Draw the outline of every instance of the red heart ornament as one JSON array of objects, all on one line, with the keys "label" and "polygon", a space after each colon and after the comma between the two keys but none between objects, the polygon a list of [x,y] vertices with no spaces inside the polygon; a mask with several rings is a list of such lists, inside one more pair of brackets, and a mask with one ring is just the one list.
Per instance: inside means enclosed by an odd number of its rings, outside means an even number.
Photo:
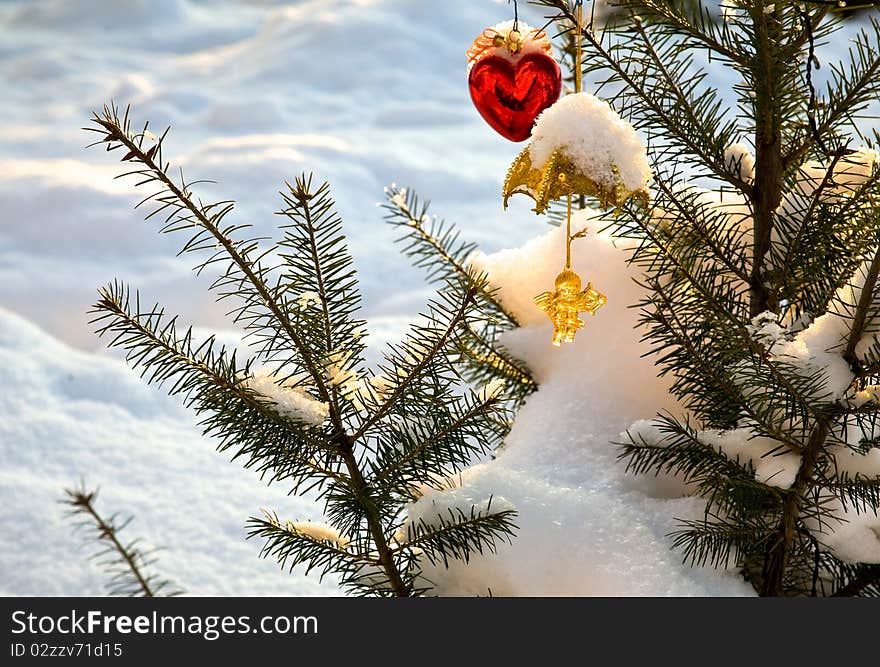
[{"label": "red heart ornament", "polygon": [[532,53],[524,56],[515,62],[496,56],[487,56],[478,61],[471,70],[469,77],[469,87],[472,100],[478,111],[487,123],[503,136],[511,141],[520,142],[528,139],[535,121],[541,112],[558,100],[561,92],[561,71],[554,58],[542,53]]}]

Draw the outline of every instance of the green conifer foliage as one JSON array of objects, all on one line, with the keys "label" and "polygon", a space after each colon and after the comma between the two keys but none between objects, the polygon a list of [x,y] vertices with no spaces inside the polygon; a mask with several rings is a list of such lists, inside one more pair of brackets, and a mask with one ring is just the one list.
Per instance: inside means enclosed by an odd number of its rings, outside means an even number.
[{"label": "green conifer foliage", "polygon": [[[533,383],[523,368],[494,350],[489,339],[481,351],[472,346],[494,328],[503,314],[483,280],[460,265],[443,273],[439,292],[403,341],[388,347],[378,368],[366,368],[364,322],[358,319],[358,282],[328,187],[303,174],[282,191],[281,239],[267,246],[244,233],[246,226],[227,221],[234,208],[232,201],[202,202],[193,192],[194,183],[174,174],[164,152],[167,131],[155,139],[147,128],[133,130],[129,113],[108,105],[89,128],[101,135],[96,144],[121,153],[127,176],[151,192],[137,206],[149,209],[146,218],[160,221],[161,231],[185,235],[182,252],[200,256],[197,271],[216,275],[211,287],[219,299],[230,303],[230,319],[245,331],[256,354],[245,362],[210,338],[196,342],[192,331],[117,280],[102,288],[93,321],[112,347],[125,349],[129,363],[148,381],[182,397],[200,415],[205,433],[216,438],[219,449],[295,493],[310,493],[324,500],[326,523],[285,520],[271,512],[250,520],[250,535],[264,540],[263,554],[290,568],[301,565],[322,575],[332,573],[349,593],[367,595],[410,596],[429,592],[432,584],[420,575],[420,559],[445,562],[492,550],[514,534],[515,511],[491,505],[459,509],[426,521],[406,523],[405,504],[419,497],[423,488],[441,486],[471,461],[496,449],[509,429],[512,406]],[[484,358],[491,354],[501,359],[498,372],[512,379],[511,392],[472,389],[465,380],[489,378]]]}]

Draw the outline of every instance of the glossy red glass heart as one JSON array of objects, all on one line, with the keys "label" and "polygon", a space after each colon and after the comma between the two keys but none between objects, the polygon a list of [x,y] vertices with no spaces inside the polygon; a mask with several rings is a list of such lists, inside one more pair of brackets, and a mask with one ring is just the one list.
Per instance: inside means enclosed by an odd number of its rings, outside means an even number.
[{"label": "glossy red glass heart", "polygon": [[471,97],[478,111],[488,124],[503,136],[514,142],[520,142],[528,139],[535,121],[540,113],[558,100],[561,92],[561,71],[554,58],[542,53],[532,53],[524,56],[515,63],[497,56],[487,56],[478,61],[471,70],[469,77],[469,86]]}]

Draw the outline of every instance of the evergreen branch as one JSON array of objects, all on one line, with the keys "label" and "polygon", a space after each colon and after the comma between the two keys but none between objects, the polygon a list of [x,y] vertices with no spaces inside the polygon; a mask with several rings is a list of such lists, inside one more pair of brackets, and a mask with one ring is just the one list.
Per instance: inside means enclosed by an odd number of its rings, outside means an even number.
[{"label": "evergreen branch", "polygon": [[290,571],[300,565],[305,565],[306,576],[314,569],[319,571],[321,581],[329,572],[339,575],[341,585],[361,594],[373,592],[375,581],[364,581],[365,573],[374,578],[381,569],[381,563],[379,558],[351,551],[338,543],[327,539],[320,539],[297,529],[289,522],[283,524],[275,513],[267,513],[264,518],[252,517],[248,523],[248,538],[260,538],[265,542],[261,550],[261,557],[275,559],[283,569]]},{"label": "evergreen branch", "polygon": [[734,554],[740,562],[769,539],[766,534],[766,528],[762,523],[744,522],[732,522],[715,515],[708,515],[704,521],[680,521],[683,528],[673,533],[673,549],[683,549],[683,560],[693,566],[701,566],[710,565],[716,568],[729,567]]},{"label": "evergreen branch", "polygon": [[775,489],[754,480],[751,466],[730,458],[719,450],[702,441],[689,423],[681,423],[670,416],[659,415],[659,429],[668,434],[664,441],[652,444],[641,437],[637,440],[627,431],[628,442],[618,443],[621,447],[618,458],[627,459],[627,471],[637,475],[650,472],[681,475],[685,483],[697,483],[701,494],[711,494],[716,487],[725,486],[728,491],[745,487],[765,493],[776,493]]},{"label": "evergreen branch", "polygon": [[85,517],[83,525],[92,529],[95,539],[105,546],[91,557],[97,559],[104,559],[101,563],[112,576],[108,584],[108,591],[111,596],[144,597],[171,596],[180,595],[183,591],[171,589],[172,583],[146,571],[155,561],[150,559],[150,554],[137,546],[138,540],[125,544],[120,536],[121,532],[130,524],[131,517],[118,522],[116,514],[106,518],[99,513],[95,507],[98,490],[88,491],[82,486],[78,489],[65,489],[66,498],[64,502],[70,509],[68,515]]},{"label": "evergreen branch", "polygon": [[[312,177],[303,175],[297,178],[294,185],[287,184],[288,191],[280,193],[287,207],[279,213],[290,219],[290,224],[282,227],[286,234],[279,244],[280,256],[286,263],[284,279],[291,286],[314,287],[319,309],[314,335],[309,335],[310,327],[303,326],[310,317],[308,312],[301,313],[300,327],[305,330],[304,338],[312,348],[316,357],[322,357],[331,365],[335,358],[339,373],[356,372],[362,363],[364,322],[353,317],[360,303],[355,272],[346,244],[341,219],[334,210],[327,182],[315,189],[312,185]],[[353,418],[353,406],[341,404],[337,385],[331,381],[327,384],[334,412],[341,417]],[[310,298],[310,292],[306,292],[306,298]]]},{"label": "evergreen branch", "polygon": [[698,212],[701,212],[699,205],[695,204],[691,207],[674,193],[665,179],[657,178],[654,183],[666,197],[673,203],[682,219],[688,223],[691,229],[710,250],[713,258],[733,275],[747,285],[750,283],[751,278],[745,266],[741,266],[736,263],[727,248],[723,248],[719,243],[717,234],[707,228]]},{"label": "evergreen branch", "polygon": [[766,433],[771,437],[787,445],[795,451],[801,448],[801,443],[789,433],[784,432],[763,415],[758,412],[739,387],[726,376],[724,371],[718,370],[700,351],[696,344],[686,332],[684,325],[679,318],[665,290],[657,284],[652,288],[662,298],[664,307],[671,319],[665,318],[659,310],[652,316],[659,320],[675,338],[677,343],[694,360],[695,364],[707,377],[711,378],[714,384],[726,394],[743,413],[747,415]]},{"label": "evergreen branch", "polygon": [[[722,303],[707,285],[696,276],[656,234],[653,230],[643,225],[645,235],[655,248],[662,250],[665,256],[692,288],[705,299],[705,304],[722,317],[737,331],[741,345],[745,346],[758,359],[788,396],[801,407],[804,413],[812,417],[818,417],[817,409],[804,398],[808,393],[805,388],[797,387],[781,368],[781,364],[772,358],[764,347],[752,339],[746,326],[737,315]],[[667,296],[663,296],[670,313],[675,311],[672,300]],[[655,283],[650,288],[665,294],[659,284]]]},{"label": "evergreen branch", "polygon": [[[311,193],[311,178],[300,177],[295,188],[288,183],[289,195],[282,192],[282,196],[289,207],[282,213],[293,220],[295,224],[299,223],[305,229],[305,244],[291,243],[294,250],[301,250],[304,244],[314,272],[314,279],[323,315],[324,341],[328,354],[335,349],[332,330],[333,322],[330,311],[330,300],[325,282],[324,267],[319,255],[327,252],[323,247],[319,253],[316,226],[313,218],[313,199],[317,200],[315,204],[319,211],[328,210],[327,193],[330,184],[324,183],[317,193]],[[297,257],[291,255],[287,261],[296,261]],[[340,226],[337,222],[334,227]]]},{"label": "evergreen branch", "polygon": [[469,257],[476,249],[475,244],[460,240],[458,229],[441,219],[433,218],[428,214],[429,202],[420,203],[417,194],[410,189],[393,186],[386,191],[387,202],[382,206],[387,212],[385,219],[388,223],[403,230],[403,235],[396,240],[403,245],[403,253],[413,260],[414,267],[427,269],[429,282],[443,284],[456,281],[466,285],[476,284],[476,296],[494,314],[498,315],[505,325],[512,328],[520,326],[516,317],[505,308],[485,281],[479,278],[466,264]]},{"label": "evergreen branch", "polygon": [[410,597],[413,593],[413,586],[404,580],[403,574],[395,561],[383,526],[379,508],[369,494],[369,488],[354,453],[354,438],[346,434],[342,454],[351,478],[350,490],[360,502],[360,506],[366,518],[369,533],[374,543],[381,567],[385,574],[389,586],[395,597]]},{"label": "evergreen branch", "polygon": [[[646,30],[644,22],[637,16],[631,12],[631,17],[635,30],[642,40],[645,46],[644,51],[649,57],[654,67],[660,74],[664,88],[672,98],[672,107],[684,115],[689,126],[705,137],[712,136],[714,131],[713,124],[717,125],[718,119],[712,118],[715,122],[708,122],[704,119],[697,116],[697,110],[717,99],[713,91],[706,91],[695,100],[691,99],[670,71],[669,67],[660,56]],[[752,187],[749,183],[730,170],[725,170],[725,179],[736,187],[747,196],[751,195]],[[721,168],[716,158],[708,154],[704,150],[700,154],[704,161],[713,165],[716,172]],[[721,106],[721,101],[715,101],[712,113],[716,113]],[[692,76],[691,81],[697,78]]]},{"label": "evergreen branch", "polygon": [[[685,36],[701,44],[712,51],[734,63],[744,64],[742,55],[725,46],[718,38],[700,29],[692,23],[684,13],[665,3],[657,3],[652,0],[639,0],[635,2],[625,2],[626,6],[632,9],[636,6],[651,19],[663,21],[678,34]],[[557,20],[564,19],[572,24],[576,24],[576,18],[566,0],[531,0],[532,4],[549,7],[558,10]]]},{"label": "evergreen branch", "polygon": [[402,230],[402,235],[396,240],[402,244],[404,254],[411,258],[415,266],[426,270],[430,282],[463,286],[471,285],[476,288],[475,295],[484,317],[478,326],[468,324],[464,328],[459,347],[469,381],[484,382],[500,377],[513,388],[512,395],[517,402],[538,388],[527,367],[508,356],[495,342],[499,327],[505,329],[519,327],[518,321],[496,297],[496,291],[491,289],[485,276],[479,276],[467,265],[468,259],[476,250],[475,244],[460,240],[458,229],[442,220],[428,215],[429,203],[421,202],[413,190],[393,186],[386,191],[387,202],[382,206],[387,212],[385,219],[388,223]]},{"label": "evergreen branch", "polygon": [[310,489],[330,479],[344,482],[346,478],[331,468],[320,465],[312,458],[328,448],[308,427],[281,415],[268,400],[245,388],[241,379],[250,374],[247,367],[241,371],[237,369],[234,354],[228,358],[224,351],[215,352],[212,337],[195,346],[191,328],[180,336],[176,329],[176,317],[165,320],[163,311],[156,306],[143,311],[137,292],[133,309],[128,289],[118,282],[104,288],[93,312],[100,336],[112,336],[108,346],[124,348],[129,363],[151,384],[172,381],[168,394],[183,394],[187,404],[195,407],[197,413],[209,413],[202,423],[205,434],[220,437],[219,452],[235,446],[234,458],[245,457],[245,467],[256,465],[262,476],[269,472],[272,482],[290,478],[296,491],[307,482]]},{"label": "evergreen branch", "polygon": [[701,26],[697,26],[684,12],[668,2],[657,2],[653,0],[635,0],[635,2],[626,2],[629,7],[639,6],[639,11],[643,11],[650,20],[661,21],[677,34],[683,35],[707,48],[719,56],[739,66],[745,66],[747,60],[745,56],[722,43],[721,38],[704,30],[712,24],[703,21]]},{"label": "evergreen branch", "polygon": [[507,353],[504,349],[493,342],[488,335],[467,324],[463,330],[459,352],[466,361],[470,372],[466,377],[467,381],[485,384],[494,379],[499,379],[519,389],[513,393],[513,398],[518,402],[537,390],[538,386],[526,367]]},{"label": "evergreen branch", "polygon": [[[172,198],[164,201],[162,205],[178,209],[185,209],[188,215],[180,220],[188,226],[194,224],[209,235],[221,247],[254,290],[296,349],[321,399],[330,405],[332,397],[317,362],[286,312],[279,304],[273,292],[258,274],[263,273],[248,261],[236,242],[215,222],[231,209],[231,204],[224,202],[203,207],[197,204],[189,194],[187,184],[180,187],[167,174],[167,166],[162,163],[162,145],[165,133],[157,144],[145,151],[143,147],[143,135],[132,134],[128,129],[128,109],[121,121],[115,108],[105,106],[103,115],[94,114],[93,120],[106,134],[102,142],[108,143],[108,151],[121,146],[128,151],[121,160],[138,162],[146,168],[129,173],[145,177],[139,184],[157,181],[169,192]],[[186,252],[204,247],[201,235],[197,234],[185,247]],[[340,416],[331,403],[330,419],[341,433],[344,429]],[[219,206],[219,213],[212,212]],[[216,260],[212,258],[204,266]]]},{"label": "evergreen branch", "polygon": [[852,476],[845,474],[839,474],[833,478],[823,476],[816,480],[818,485],[834,494],[841,502],[844,508],[851,507],[858,513],[873,513],[875,508],[880,506],[880,477],[870,477],[860,474]]},{"label": "evergreen branch", "polygon": [[[327,183],[313,189],[311,176],[301,176],[283,192],[284,239],[263,251],[258,239],[233,240],[237,227],[222,222],[234,206],[229,200],[204,205],[189,192],[193,183],[173,180],[162,154],[166,132],[152,146],[146,145],[147,131],[133,133],[127,109],[122,119],[114,106],[93,118],[107,150],[124,150],[123,161],[140,165],[124,175],[140,177],[139,185],[153,183],[161,188],[138,203],[154,205],[146,217],[165,216],[163,231],[192,231],[181,252],[209,252],[198,272],[224,261],[226,268],[212,284],[221,299],[236,297],[241,303],[229,313],[262,343],[256,356],[278,367],[276,387],[270,386],[275,375],[251,377],[249,362],[239,371],[233,354],[214,349],[215,338],[194,345],[191,328],[179,335],[175,318],[167,319],[158,306],[143,313],[137,295],[133,313],[127,288],[116,283],[104,290],[95,311],[100,334],[111,336],[110,345],[125,349],[128,361],[151,383],[169,384],[169,393],[185,395],[187,404],[209,415],[203,422],[206,433],[221,436],[220,450],[231,447],[273,480],[292,478],[295,490],[317,488],[329,520],[351,538],[333,545],[297,527],[282,526],[274,516],[253,525],[253,535],[265,538],[264,555],[273,555],[284,565],[302,564],[342,575],[344,585],[361,592],[409,596],[425,592],[417,580],[418,554],[414,548],[399,554],[389,546],[414,483],[426,483],[438,472],[456,473],[476,453],[484,453],[500,441],[510,424],[500,400],[491,400],[456,423],[460,377],[458,370],[462,330],[476,326],[494,327],[491,298],[483,282],[468,274],[450,275],[450,289],[430,304],[426,325],[416,324],[404,344],[391,346],[379,375],[362,373],[362,322],[354,317],[359,301],[356,277]],[[431,429],[416,428],[422,445],[400,462],[394,448],[404,432],[399,421],[414,416],[431,418]],[[388,462],[394,469],[371,485],[364,477],[365,466]],[[283,260],[276,267],[265,262],[269,256]],[[480,319],[479,306],[485,306],[490,316]],[[490,537],[475,530],[476,540]]]},{"label": "evergreen branch", "polygon": [[[666,439],[658,443],[630,438],[621,451],[629,473],[668,472],[683,475],[709,503],[705,522],[687,522],[674,543],[691,563],[727,566],[734,557],[742,573],[765,595],[800,593],[818,595],[826,580],[847,593],[880,592],[876,575],[863,581],[858,567],[842,563],[820,546],[804,522],[831,523],[836,501],[866,512],[880,504],[876,479],[829,470],[830,447],[849,446],[854,426],[863,435],[857,449],[876,446],[877,405],[845,406],[830,396],[827,371],[787,361],[755,333],[755,318],[766,310],[789,322],[792,333],[804,329],[809,318],[828,312],[851,320],[848,335],[837,345],[860,384],[880,374],[877,358],[855,352],[859,342],[874,330],[880,255],[876,250],[876,171],[867,175],[861,162],[852,175],[859,185],[835,183],[838,165],[851,151],[844,133],[880,89],[880,24],[872,18],[869,30],[860,32],[847,64],[833,65],[824,105],[814,91],[812,71],[815,42],[838,29],[826,7],[809,15],[798,6],[765,0],[737,4],[740,13],[714,28],[703,5],[651,0],[622,3],[631,20],[610,29],[610,44],[584,29],[582,37],[594,58],[587,70],[608,72],[599,88],[613,87],[615,107],[648,136],[661,198],[650,215],[629,211],[620,228],[640,243],[632,258],[648,275],[641,320],[663,373],[675,373],[672,391],[707,425],[722,428],[748,428],[779,441],[779,449],[798,453],[801,462],[790,489],[773,488],[754,480],[751,469],[704,445],[690,426],[668,418]],[[712,51],[712,39],[730,52],[719,54],[745,81],[735,87],[740,97],[740,117],[754,127],[755,175],[744,195],[741,219],[724,221],[695,196],[670,184],[691,157],[708,170],[696,174],[729,182],[721,156],[730,128],[710,94],[697,91],[704,72],[695,66],[688,49],[700,44]],[[563,0],[538,0],[535,4],[553,7],[567,32],[575,17]],[[743,258],[738,243],[748,235],[743,222],[751,214],[751,257]],[[857,295],[851,305],[843,295],[835,307],[830,303],[839,288],[847,286]],[[805,159],[824,155],[823,176]],[[807,57],[805,74],[800,66],[801,56]],[[650,142],[659,133],[659,147]]]},{"label": "evergreen branch", "polygon": [[[778,284],[798,313],[814,314],[828,311],[838,289],[850,282],[854,272],[870,263],[870,256],[864,256],[876,246],[879,219],[876,214],[875,191],[880,175],[880,171],[876,171],[857,187],[835,184],[832,175],[827,185],[836,187],[828,192],[827,198],[815,193],[805,202],[805,198],[812,186],[797,182],[782,207],[791,211],[777,216],[779,238],[774,241],[773,268],[773,282]],[[789,249],[787,244],[796,244],[800,250],[797,254]],[[847,310],[851,306],[837,301]],[[782,252],[791,257],[780,258]]]},{"label": "evergreen branch", "polygon": [[[780,265],[788,273],[801,251],[801,246],[809,225],[813,222],[815,213],[821,203],[822,197],[833,183],[834,171],[841,158],[843,157],[843,153],[836,153],[829,164],[821,182],[812,195],[808,206],[802,215],[793,239],[787,244],[786,253]],[[787,279],[787,275],[783,279],[784,283]]]},{"label": "evergreen branch", "polygon": [[863,29],[855,41],[855,50],[849,49],[849,71],[848,76],[842,66],[832,64],[832,80],[827,86],[825,103],[814,105],[822,114],[821,119],[816,121],[815,130],[809,134],[799,143],[789,148],[784,159],[786,166],[799,164],[818,142],[842,122],[852,122],[854,114],[869,103],[880,91],[880,50],[871,46],[872,40],[875,45],[880,37],[880,25],[873,17],[869,19],[874,34],[873,41]]},{"label": "evergreen branch", "polygon": [[361,424],[355,433],[351,437],[352,441],[357,441],[367,433],[374,425],[391,411],[407,390],[422,374],[436,357],[449,346],[458,330],[466,320],[467,314],[474,307],[476,289],[470,285],[464,293],[464,297],[457,310],[451,313],[446,322],[441,324],[429,339],[414,347],[420,351],[415,363],[403,364],[394,386],[372,413]]},{"label": "evergreen branch", "polygon": [[438,513],[429,524],[422,518],[407,527],[405,541],[394,548],[398,551],[418,549],[433,564],[439,562],[448,567],[450,557],[468,562],[473,553],[483,554],[485,549],[495,554],[498,541],[510,541],[516,527],[514,520],[517,514],[514,510],[491,511],[492,498],[490,498],[485,511],[478,511],[476,506],[472,506],[468,513],[459,508],[447,509],[448,517]]},{"label": "evergreen branch", "polygon": [[[590,30],[584,28],[582,35],[588,45],[601,60],[590,65],[589,70],[607,68],[630,91],[643,106],[642,114],[644,126],[654,128],[658,126],[674,141],[692,155],[696,156],[715,178],[728,182],[745,192],[752,191],[752,186],[734,174],[718,156],[710,153],[706,148],[716,146],[720,143],[716,136],[698,135],[687,130],[695,128],[683,124],[678,106],[673,104],[668,108],[654,94],[655,89],[664,90],[656,81],[643,85],[635,76],[645,77],[647,73],[644,58],[633,58],[633,64],[638,74],[631,71],[606,48],[602,44]],[[700,81],[701,75],[692,73],[691,77],[696,81]],[[708,123],[700,122],[696,128],[706,127]],[[630,43],[616,48],[633,48]],[[703,100],[711,99],[705,96],[712,93],[705,93]]]},{"label": "evergreen branch", "polygon": [[498,419],[504,412],[498,398],[494,396],[487,396],[470,402],[460,399],[457,404],[441,412],[442,420],[434,415],[429,426],[423,429],[411,420],[401,430],[392,424],[389,434],[394,445],[380,455],[374,465],[376,472],[368,484],[372,487],[380,487],[394,480],[397,485],[407,485],[425,475],[440,476],[457,471],[469,463],[473,456],[482,454],[501,441],[508,428],[508,421]]},{"label": "evergreen branch", "polygon": [[[249,256],[256,248],[255,242],[246,243],[242,248],[228,235],[233,229],[221,230],[216,223],[232,209],[231,203],[225,202],[201,207],[188,195],[186,182],[179,188],[167,174],[167,165],[162,162],[162,145],[165,135],[150,149],[143,150],[144,133],[134,134],[129,129],[128,110],[121,121],[115,107],[105,107],[103,116],[95,114],[93,120],[105,135],[100,143],[107,143],[109,151],[121,147],[128,150],[122,160],[141,163],[146,168],[130,172],[144,177],[141,183],[158,182],[171,194],[167,199],[158,199],[163,205],[152,214],[169,207],[172,211],[166,230],[194,227],[200,229],[185,247],[185,251],[201,250],[218,244],[230,259],[232,265],[242,278],[255,291],[255,297],[249,300],[245,296],[245,305],[237,316],[253,322],[261,317],[247,310],[254,304],[267,309],[279,331],[287,338],[307,372],[319,399],[329,405],[329,417],[333,430],[329,438],[348,471],[348,483],[358,496],[363,495],[365,483],[353,450],[354,440],[347,434],[343,420],[318,360],[314,358],[313,350],[289,316],[285,305],[277,299],[277,291],[270,288],[263,278],[267,273],[259,264],[249,260]],[[407,596],[410,592],[390,554],[377,508],[364,495],[364,515],[389,582],[396,595]],[[203,264],[202,269],[216,261],[216,254]],[[214,239],[211,244],[206,245],[205,237]],[[186,210],[186,215],[178,216],[179,210]],[[277,333],[269,335],[273,342]]]}]

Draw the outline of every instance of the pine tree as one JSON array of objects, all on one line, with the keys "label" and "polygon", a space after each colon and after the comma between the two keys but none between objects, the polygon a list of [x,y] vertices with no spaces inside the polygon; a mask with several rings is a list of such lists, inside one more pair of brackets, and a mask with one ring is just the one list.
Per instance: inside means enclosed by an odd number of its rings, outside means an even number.
[{"label": "pine tree", "polygon": [[[880,595],[880,568],[827,544],[838,528],[863,516],[876,516],[880,505],[880,477],[855,463],[877,455],[880,406],[875,389],[880,382],[880,289],[880,219],[876,132],[867,133],[862,120],[880,91],[880,24],[873,9],[863,16],[864,25],[847,44],[835,3],[726,0],[721,10],[693,0],[626,0],[615,4],[614,19],[600,29],[591,23],[581,31],[586,78],[646,138],[654,169],[653,200],[647,209],[629,205],[606,221],[615,232],[638,243],[631,260],[644,271],[645,299],[639,304],[644,335],[687,415],[660,415],[651,433],[631,430],[620,454],[631,473],[677,474],[708,501],[705,518],[683,524],[674,542],[689,563],[736,567],[762,595]],[[571,44],[575,14],[566,0],[535,0]],[[824,86],[817,85],[817,48],[831,44]],[[735,77],[735,106],[715,82],[718,76]],[[765,465],[778,470],[771,476],[759,474]]]},{"label": "pine tree", "polygon": [[[201,255],[196,270],[217,275],[211,287],[219,300],[231,302],[230,317],[246,332],[255,355],[244,362],[212,338],[196,342],[191,328],[184,329],[158,305],[146,305],[137,293],[117,280],[102,288],[93,319],[112,347],[120,347],[146,380],[180,396],[201,415],[205,434],[216,437],[219,451],[228,451],[271,483],[282,483],[294,493],[310,493],[324,500],[326,522],[288,521],[271,512],[249,520],[250,535],[264,540],[263,554],[290,569],[298,565],[337,577],[342,587],[354,594],[409,596],[429,592],[432,584],[420,575],[420,561],[446,562],[490,550],[514,534],[515,511],[491,505],[452,510],[433,519],[406,522],[405,506],[425,489],[443,487],[464,466],[497,447],[510,427],[512,409],[534,385],[526,370],[494,345],[493,332],[516,324],[493,297],[483,278],[468,271],[461,259],[468,249],[438,225],[424,226],[425,212],[412,218],[419,205],[411,194],[392,193],[407,249],[442,287],[403,342],[388,347],[378,368],[365,367],[365,323],[357,318],[360,296],[344,233],[326,183],[317,186],[311,176],[301,176],[282,191],[282,239],[268,246],[244,233],[246,226],[226,221],[233,210],[232,201],[203,202],[192,192],[195,183],[174,175],[163,153],[168,130],[155,138],[147,124],[135,131],[129,113],[107,105],[88,129],[101,134],[97,144],[119,152],[130,170],[123,174],[151,191],[138,205],[151,209],[145,218],[161,220],[161,231],[187,234],[181,252]],[[490,383],[482,389],[472,389],[467,380]]]}]

